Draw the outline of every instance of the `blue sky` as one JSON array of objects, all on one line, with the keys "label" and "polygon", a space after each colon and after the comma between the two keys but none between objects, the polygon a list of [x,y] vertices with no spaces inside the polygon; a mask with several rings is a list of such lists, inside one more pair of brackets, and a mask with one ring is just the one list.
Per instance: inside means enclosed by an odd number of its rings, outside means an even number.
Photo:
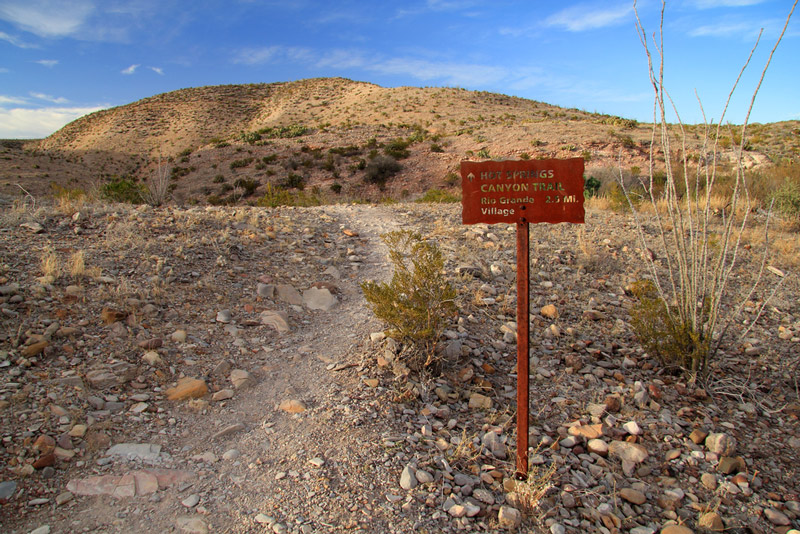
[{"label": "blue sky", "polygon": [[[648,121],[652,119],[652,95],[644,52],[637,36],[632,2],[611,0],[570,1],[450,0],[363,1],[281,0],[135,0],[0,0],[0,138],[43,137],[85,113],[181,88],[221,84],[287,81],[315,77],[340,76],[387,86],[453,86],[504,93],[558,105]],[[700,95],[708,118],[718,119],[729,91],[761,28],[765,29],[760,46],[725,119],[740,124],[761,70],[792,6],[792,0],[667,0],[665,23],[665,82],[685,122],[702,122],[695,91]],[[768,72],[750,121],[767,122],[800,118],[800,12],[791,23]],[[654,0],[640,0],[637,7],[648,34],[657,31],[661,5]]]}]

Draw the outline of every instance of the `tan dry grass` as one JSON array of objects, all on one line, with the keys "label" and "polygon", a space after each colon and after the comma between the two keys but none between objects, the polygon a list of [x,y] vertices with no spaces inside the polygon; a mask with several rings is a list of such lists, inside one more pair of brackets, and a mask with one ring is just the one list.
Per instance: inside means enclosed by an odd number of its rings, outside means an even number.
[{"label": "tan dry grass", "polygon": [[69,265],[69,272],[72,277],[77,280],[82,279],[86,274],[85,254],[83,250],[79,250],[71,254],[68,265]]},{"label": "tan dry grass", "polygon": [[55,251],[51,249],[47,249],[41,253],[40,266],[44,278],[54,282],[61,275],[61,267],[59,258]]}]

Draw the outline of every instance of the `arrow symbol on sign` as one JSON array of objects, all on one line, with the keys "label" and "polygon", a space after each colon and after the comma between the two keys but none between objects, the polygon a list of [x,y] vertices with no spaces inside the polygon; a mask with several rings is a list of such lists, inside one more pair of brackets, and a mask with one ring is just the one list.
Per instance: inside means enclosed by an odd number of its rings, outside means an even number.
[{"label": "arrow symbol on sign", "polygon": [[467,179],[472,183],[475,177],[473,173],[471,173],[467,175]]}]

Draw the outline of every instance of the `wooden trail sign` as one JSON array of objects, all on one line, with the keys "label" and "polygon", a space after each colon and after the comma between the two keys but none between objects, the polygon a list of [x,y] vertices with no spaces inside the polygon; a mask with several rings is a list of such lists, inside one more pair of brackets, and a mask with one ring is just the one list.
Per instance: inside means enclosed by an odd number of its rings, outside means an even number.
[{"label": "wooden trail sign", "polygon": [[529,316],[529,223],[584,223],[584,162],[583,158],[564,159],[488,161],[480,162],[465,161],[461,163],[462,189],[462,222],[466,224],[487,223],[515,223],[517,247],[517,443],[516,476],[523,479],[527,477],[528,469],[529,377],[529,349],[530,339]]},{"label": "wooden trail sign", "polygon": [[584,188],[584,158],[566,159],[489,161],[479,162],[465,161],[461,163],[462,185],[462,220],[463,224],[488,223],[515,223],[524,220],[531,223],[584,222],[583,194]]}]

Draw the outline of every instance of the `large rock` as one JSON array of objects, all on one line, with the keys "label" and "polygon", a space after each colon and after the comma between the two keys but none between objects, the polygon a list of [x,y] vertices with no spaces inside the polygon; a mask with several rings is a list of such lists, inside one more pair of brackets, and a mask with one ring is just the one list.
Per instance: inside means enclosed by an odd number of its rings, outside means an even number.
[{"label": "large rock", "polygon": [[613,441],[609,446],[609,453],[612,457],[616,457],[623,461],[628,461],[635,464],[641,463],[649,457],[649,454],[646,448],[638,444],[620,441]]},{"label": "large rock", "polygon": [[230,375],[230,379],[234,386],[234,388],[238,390],[247,388],[255,384],[255,379],[252,374],[245,370],[239,369],[234,369]]},{"label": "large rock", "polygon": [[186,378],[180,379],[175,387],[167,389],[165,393],[168,399],[173,401],[197,398],[201,398],[208,392],[208,388],[204,380],[187,377]]},{"label": "large rock", "polygon": [[103,390],[104,389],[118,385],[119,382],[116,375],[107,369],[98,369],[87,372],[86,379],[92,388]]},{"label": "large rock", "polygon": [[511,530],[515,530],[522,524],[522,515],[520,511],[510,506],[501,506],[498,515],[498,522],[501,527]]},{"label": "large rock", "polygon": [[414,489],[418,485],[418,481],[415,475],[415,469],[410,465],[406,465],[401,474],[400,481],[400,485],[403,489],[408,490]]},{"label": "large rock", "polygon": [[698,522],[698,527],[709,530],[713,532],[724,532],[724,524],[721,518],[718,513],[714,512],[704,513],[699,519]]},{"label": "large rock", "polygon": [[303,304],[303,298],[299,292],[292,286],[287,284],[279,284],[276,288],[278,298],[284,302],[293,305],[298,305],[298,306]]},{"label": "large rock", "polygon": [[721,433],[710,433],[705,440],[705,444],[708,450],[721,456],[733,456],[736,450],[736,440],[727,434]]},{"label": "large rock", "polygon": [[284,312],[280,311],[265,310],[260,315],[260,320],[261,324],[274,327],[278,333],[284,333],[289,332],[290,328],[288,319],[288,315]]},{"label": "large rock", "polygon": [[291,400],[286,400],[280,403],[279,408],[281,410],[291,414],[303,413],[306,409],[305,405],[301,402],[297,400],[289,399]]},{"label": "large rock", "polygon": [[138,443],[122,443],[113,446],[106,453],[107,456],[121,456],[129,460],[136,459],[147,461],[154,461],[158,459],[161,449],[161,445],[156,444]]},{"label": "large rock", "polygon": [[330,311],[337,303],[337,298],[332,294],[328,288],[322,288],[312,287],[303,292],[303,301],[306,307],[312,310]]}]

